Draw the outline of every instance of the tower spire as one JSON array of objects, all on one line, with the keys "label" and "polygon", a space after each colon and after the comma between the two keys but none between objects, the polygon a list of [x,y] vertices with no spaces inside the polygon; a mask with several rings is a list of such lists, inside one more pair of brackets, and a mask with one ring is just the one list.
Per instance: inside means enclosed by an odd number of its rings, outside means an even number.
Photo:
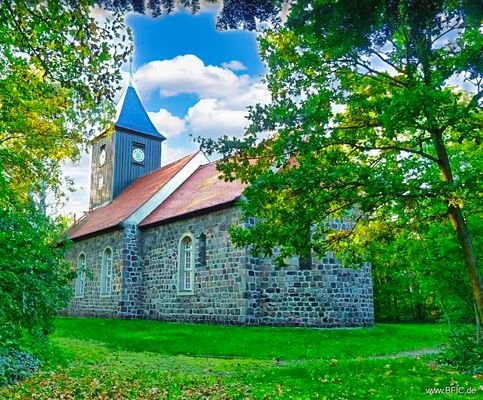
[{"label": "tower spire", "polygon": [[129,78],[129,86],[133,86],[133,75],[132,68],[133,58],[131,53],[130,59],[130,63]]}]

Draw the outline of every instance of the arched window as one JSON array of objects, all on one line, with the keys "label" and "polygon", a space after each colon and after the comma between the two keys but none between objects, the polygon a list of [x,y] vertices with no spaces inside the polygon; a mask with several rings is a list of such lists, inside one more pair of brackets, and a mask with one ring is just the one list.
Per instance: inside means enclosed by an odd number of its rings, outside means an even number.
[{"label": "arched window", "polygon": [[107,295],[111,294],[112,280],[112,250],[109,248],[105,248],[102,259],[101,285],[101,295]]},{"label": "arched window", "polygon": [[75,296],[78,297],[83,297],[84,293],[85,278],[86,268],[86,258],[85,254],[81,253],[77,258],[76,271],[77,276],[75,282]]},{"label": "arched window", "polygon": [[194,282],[194,259],[193,240],[191,236],[185,235],[180,242],[179,251],[179,279],[178,292],[182,293],[189,294],[193,292]]}]

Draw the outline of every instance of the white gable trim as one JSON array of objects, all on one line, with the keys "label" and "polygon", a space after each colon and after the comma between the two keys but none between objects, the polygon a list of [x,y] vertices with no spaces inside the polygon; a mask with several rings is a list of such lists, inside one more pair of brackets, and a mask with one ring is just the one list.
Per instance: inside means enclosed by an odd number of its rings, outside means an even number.
[{"label": "white gable trim", "polygon": [[161,204],[176,190],[201,166],[209,162],[209,160],[200,151],[196,156],[191,159],[181,170],[177,172],[173,178],[167,182],[164,186],[139,208],[124,221],[125,224],[137,225],[156,209]]},{"label": "white gable trim", "polygon": [[130,85],[129,83],[128,86],[125,87],[115,107],[116,113],[115,118],[113,122],[115,123],[119,120],[120,114],[121,114],[127,92]]}]

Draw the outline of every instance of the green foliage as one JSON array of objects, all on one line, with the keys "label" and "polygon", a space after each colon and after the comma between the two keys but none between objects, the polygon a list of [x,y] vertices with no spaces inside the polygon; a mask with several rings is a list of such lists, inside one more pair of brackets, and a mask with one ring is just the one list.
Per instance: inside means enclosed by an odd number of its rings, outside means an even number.
[{"label": "green foliage", "polygon": [[[458,385],[473,388],[481,394],[481,383],[476,377],[441,368],[426,357],[415,357],[443,341],[443,327],[436,325],[382,325],[372,329],[332,330],[256,327],[235,327],[165,323],[152,321],[127,321],[83,319],[59,319],[57,333],[53,339],[71,361],[70,366],[42,372],[20,384],[0,391],[0,398],[18,399],[67,397],[100,399],[105,398],[144,399],[305,399],[324,398],[355,399],[412,399],[427,398],[426,389]],[[318,351],[307,357],[304,351],[317,343]],[[74,338],[76,331],[81,337]],[[410,348],[413,353],[404,353]],[[215,344],[208,343],[217,340]]]},{"label": "green foliage", "polygon": [[465,327],[459,327],[451,333],[449,342],[445,349],[438,355],[437,360],[441,365],[451,368],[457,369],[461,371],[472,375],[483,374],[483,346],[476,346],[476,338],[473,331],[469,330]]},{"label": "green foliage", "polygon": [[15,383],[28,377],[38,370],[40,363],[38,359],[27,353],[17,350],[1,351],[0,354],[0,387]]},{"label": "green foliage", "polygon": [[[221,3],[221,11],[217,18],[217,28],[222,30],[231,29],[240,29],[255,30],[257,26],[257,22],[268,21],[275,23],[279,22],[278,14],[284,1],[282,0],[224,0],[223,2],[216,0],[206,0],[207,3]],[[148,3],[143,0],[102,0],[97,3],[106,9],[124,12],[132,10],[141,13],[146,13],[147,11],[155,17],[159,17],[163,14],[169,14],[173,12],[177,6],[190,9],[193,14],[197,13],[200,9],[200,0],[150,0]]]},{"label": "green foliage", "polygon": [[[250,124],[243,138],[201,139],[202,147],[209,153],[216,152],[224,156],[219,168],[227,179],[238,179],[249,184],[242,205],[245,216],[259,218],[256,226],[234,228],[232,236],[236,244],[253,246],[254,251],[271,255],[273,248],[280,248],[279,262],[294,254],[305,255],[312,249],[319,254],[332,250],[349,265],[358,264],[369,257],[368,250],[381,225],[389,223],[396,230],[406,229],[414,234],[447,221],[451,222],[461,255],[480,315],[483,319],[483,283],[480,277],[477,248],[482,240],[466,221],[481,211],[482,164],[481,147],[482,114],[481,110],[482,54],[483,38],[480,33],[481,10],[464,1],[440,0],[428,2],[371,0],[363,1],[298,1],[292,4],[286,23],[281,29],[268,29],[259,39],[261,57],[270,67],[266,80],[272,96],[271,104],[251,108]],[[451,83],[459,80],[472,90],[467,92]],[[333,220],[345,220],[344,229],[339,229]]]},{"label": "green foliage", "polygon": [[[0,165],[3,183],[9,186],[13,196],[20,201],[25,201],[32,193],[38,194],[49,189],[59,196],[58,188],[62,180],[60,165],[62,160],[77,157],[89,138],[107,121],[109,106],[106,101],[112,98],[118,87],[116,83],[120,77],[117,68],[129,49],[119,37],[123,28],[121,17],[117,16],[101,25],[90,16],[90,0],[74,1],[44,2],[35,6],[32,2],[7,0],[0,4],[0,56]],[[114,38],[120,43],[113,46]]]},{"label": "green foliage", "polygon": [[121,15],[114,15],[107,22],[98,22],[89,14],[93,1],[88,0],[74,1],[70,0],[38,2],[5,0],[0,3],[0,136],[0,343],[2,348],[18,348],[26,337],[43,342],[42,337],[52,331],[52,319],[58,308],[65,305],[70,292],[71,268],[63,259],[63,248],[58,245],[66,225],[61,218],[46,217],[46,199],[48,195],[55,201],[61,201],[63,179],[61,167],[64,160],[77,158],[93,133],[108,121],[112,107],[106,103],[116,91],[120,65],[129,50],[121,36],[124,28]]},{"label": "green foliage", "polygon": [[70,265],[64,260],[64,249],[57,245],[65,226],[52,221],[41,213],[32,201],[26,204],[22,203],[15,208],[5,208],[0,211],[0,265],[0,341],[3,346],[11,346],[19,342],[26,331],[34,337],[45,335],[52,331],[52,320],[58,308],[65,306],[71,292],[70,283],[73,276]]},{"label": "green foliage", "polygon": [[[397,231],[389,224],[380,225],[376,235],[369,245],[368,259],[372,264],[374,287],[374,297],[376,313],[379,320],[424,320],[449,319],[452,323],[464,321],[469,322],[474,321],[474,305],[470,287],[466,278],[460,249],[448,222],[433,224],[417,232],[412,232],[406,229]],[[469,220],[470,224],[480,236],[482,226],[478,226],[479,220],[474,218]]]}]

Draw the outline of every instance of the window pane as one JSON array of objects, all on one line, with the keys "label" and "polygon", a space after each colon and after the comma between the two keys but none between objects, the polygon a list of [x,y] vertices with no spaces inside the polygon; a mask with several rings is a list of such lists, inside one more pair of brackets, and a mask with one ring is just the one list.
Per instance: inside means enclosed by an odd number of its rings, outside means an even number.
[{"label": "window pane", "polygon": [[185,251],[185,270],[191,270],[191,251]]},{"label": "window pane", "polygon": [[82,296],[84,292],[84,286],[86,261],[85,256],[83,254],[77,258],[77,269],[76,271],[77,275],[75,283],[75,295],[78,296]]},{"label": "window pane", "polygon": [[111,294],[112,278],[112,252],[110,249],[106,249],[103,256],[102,275],[101,289],[103,294]]},{"label": "window pane", "polygon": [[180,290],[188,291],[192,290],[192,283],[193,263],[193,243],[191,237],[186,237],[181,241],[180,252],[180,259],[179,274]]}]

